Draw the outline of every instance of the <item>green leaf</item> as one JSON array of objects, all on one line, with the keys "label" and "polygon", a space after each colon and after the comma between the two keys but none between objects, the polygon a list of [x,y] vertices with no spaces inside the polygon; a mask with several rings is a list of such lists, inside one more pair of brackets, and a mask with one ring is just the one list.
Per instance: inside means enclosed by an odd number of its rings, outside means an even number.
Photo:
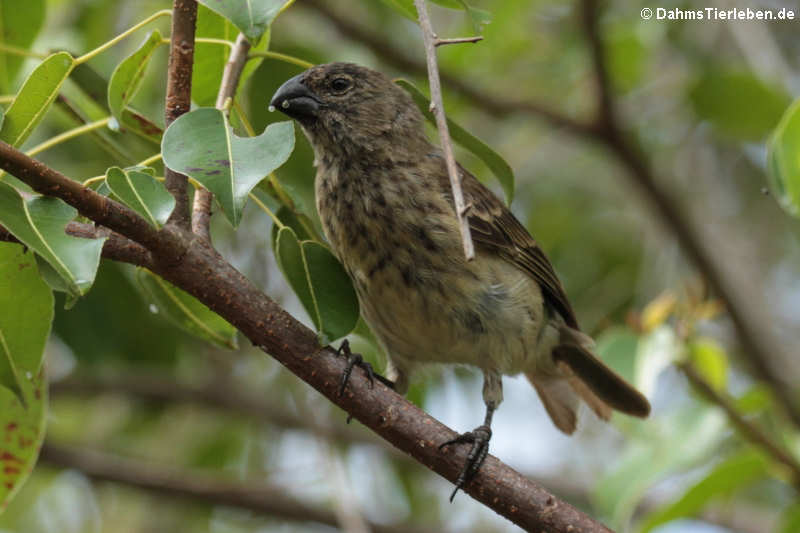
[{"label": "green leaf", "polygon": [[[488,11],[470,6],[463,0],[431,0],[431,2],[450,9],[463,10],[467,13],[470,18],[476,33],[481,32],[481,26],[491,21],[491,15]],[[407,18],[418,23],[418,14],[413,0],[383,0],[383,2]]]},{"label": "green leaf", "polygon": [[314,323],[323,344],[327,344],[346,335],[354,329],[359,317],[358,300],[349,278],[344,269],[333,254],[322,244],[312,241],[299,241],[293,229],[287,226],[280,229],[275,244],[275,252],[278,265]]},{"label": "green leaf", "polygon": [[800,530],[800,504],[795,504],[788,507],[782,514],[779,527],[776,531],[776,533],[795,533]]},{"label": "green leaf", "polygon": [[162,151],[165,165],[175,171],[191,176],[214,194],[229,221],[237,227],[249,193],[257,183],[287,160],[294,146],[294,134],[293,123],[289,121],[272,124],[258,137],[241,138],[234,135],[223,112],[212,108],[202,108],[183,115],[171,124],[165,133],[162,143]]},{"label": "green leaf", "polygon": [[106,182],[115,196],[138,213],[152,225],[160,229],[167,220],[175,205],[174,197],[166,190],[165,186],[151,175],[137,168],[122,169],[118,167],[110,167],[106,173]]},{"label": "green leaf", "polygon": [[76,297],[85,294],[93,283],[97,270],[103,245],[105,239],[87,239],[70,236],[65,233],[65,225],[77,216],[77,211],[60,200],[52,197],[36,197],[26,200],[12,187],[0,181],[0,223],[4,226],[18,239],[33,250],[51,266],[64,281],[69,293]]},{"label": "green leaf", "polygon": [[0,309],[14,311],[0,313],[0,386],[5,387],[21,397],[26,383],[31,380],[26,375],[36,375],[41,367],[45,345],[50,332],[54,312],[53,308],[54,302],[52,293],[39,275],[34,254],[18,244],[10,243],[0,243]]},{"label": "green leaf", "polygon": [[153,30],[136,51],[122,61],[113,72],[108,87],[108,104],[112,115],[121,121],[124,109],[136,93],[141,83],[146,68],[153,54],[162,43],[162,38],[159,30]]},{"label": "green leaf", "polygon": [[728,366],[728,359],[724,349],[719,343],[710,338],[704,337],[691,342],[688,347],[690,359],[692,363],[700,375],[717,391],[723,391],[727,389]]},{"label": "green leaf", "polygon": [[63,82],[68,76],[74,65],[74,59],[67,52],[59,52],[49,56],[30,74],[6,111],[6,117],[0,132],[0,139],[18,148],[28,137],[44,116],[58,93]]},{"label": "green leaf", "polygon": [[21,403],[18,397],[9,390],[0,387],[0,430],[3,434],[0,439],[0,511],[6,508],[9,502],[19,490],[33,469],[44,438],[47,409],[47,389],[43,369],[23,383],[23,395],[26,399],[25,404]]},{"label": "green leaf", "polygon": [[[291,209],[285,206],[282,206],[277,210],[276,215],[283,225],[289,227],[294,231],[295,235],[299,241],[314,240],[320,240],[308,230],[313,228],[313,224],[309,218],[302,214],[293,212]],[[273,249],[276,249],[276,241],[281,227],[276,224],[272,226],[271,241]]]},{"label": "green leaf", "polygon": [[[195,47],[194,65],[192,72],[192,99],[198,106],[214,106],[221,81],[224,68],[230,51],[229,47],[217,44],[203,43],[197,43]],[[200,4],[198,8],[198,13],[196,29],[196,38],[212,38],[233,41],[236,37],[239,31],[223,17]]]},{"label": "green leaf", "polygon": [[221,15],[234,24],[248,39],[252,43],[257,42],[266,31],[287,0],[199,0],[200,3]]},{"label": "green leaf", "polygon": [[657,526],[676,519],[695,515],[707,504],[715,498],[732,494],[736,491],[766,476],[769,462],[760,452],[748,449],[732,456],[717,464],[708,475],[686,491],[678,500],[655,511],[649,515],[641,529],[642,533],[646,533],[652,530]]},{"label": "green leaf", "polygon": [[137,269],[137,278],[140,284],[159,313],[163,313],[165,317],[178,327],[190,334],[223,348],[234,349],[238,348],[237,337],[237,329],[194,297],[145,269]]},{"label": "green leaf", "polygon": [[703,70],[702,74],[689,90],[689,99],[696,113],[700,118],[708,121],[723,134],[734,139],[756,141],[763,139],[777,124],[783,112],[790,103],[790,98],[787,92],[779,87],[767,84],[750,73],[733,71],[720,68],[709,68]]},{"label": "green leaf", "polygon": [[800,159],[798,155],[800,151],[800,98],[787,109],[777,126],[767,145],[768,151],[768,168],[767,176],[771,191],[781,207],[794,217],[800,217]]},{"label": "green leaf", "polygon": [[[27,0],[21,10],[19,0],[0,0],[0,42],[10,46],[26,49],[33,43],[45,20],[46,12],[46,0]],[[0,53],[0,94],[10,94],[14,89],[13,84],[24,60],[23,57],[7,53]]]},{"label": "green leaf", "polygon": [[[482,141],[448,118],[447,123],[451,138],[463,147],[471,152],[484,162],[498,180],[506,196],[506,202],[509,206],[513,199],[515,180],[513,171],[508,163],[498,154]],[[408,92],[426,119],[435,125],[435,120],[430,110],[430,101],[420,90],[409,81],[399,78],[396,83]]]},{"label": "green leaf", "polygon": [[122,115],[120,119],[120,125],[125,129],[134,133],[140,137],[155,144],[160,146],[163,135],[163,129],[143,115],[130,108],[127,108],[122,111]]}]

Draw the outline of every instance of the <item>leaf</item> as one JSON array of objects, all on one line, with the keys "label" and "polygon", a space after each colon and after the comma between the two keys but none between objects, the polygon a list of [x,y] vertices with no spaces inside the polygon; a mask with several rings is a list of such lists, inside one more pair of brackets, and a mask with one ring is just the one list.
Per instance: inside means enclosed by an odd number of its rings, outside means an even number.
[{"label": "leaf", "polygon": [[718,342],[710,338],[704,337],[693,341],[688,345],[690,358],[694,366],[700,375],[717,391],[724,391],[727,387],[728,359],[725,350]]},{"label": "leaf", "polygon": [[64,281],[69,293],[76,297],[85,294],[93,283],[97,270],[103,245],[105,238],[97,239],[87,239],[70,236],[65,233],[65,225],[77,216],[77,211],[60,200],[52,197],[36,197],[26,200],[13,188],[7,184],[0,182],[0,223],[4,226],[19,240],[34,251],[52,267]]},{"label": "leaf", "polygon": [[0,132],[0,139],[18,148],[28,137],[44,116],[55,98],[63,82],[68,76],[74,65],[74,59],[67,52],[59,52],[49,56],[30,74],[6,111],[6,117]]},{"label": "leaf", "polygon": [[235,25],[248,39],[252,43],[257,42],[266,31],[287,0],[199,0],[200,3],[224,17]]},{"label": "leaf", "polygon": [[257,183],[287,160],[294,146],[294,134],[293,123],[289,121],[272,124],[258,137],[241,138],[234,135],[223,112],[212,108],[202,108],[183,115],[173,122],[166,131],[162,143],[162,152],[165,165],[175,171],[191,176],[214,194],[229,221],[237,227],[249,193]]},{"label": "leaf", "polygon": [[[221,81],[224,68],[230,51],[229,47],[210,43],[197,43],[195,47],[194,64],[192,72],[192,99],[198,106],[214,106]],[[220,15],[200,4],[198,8],[198,13],[196,29],[196,38],[212,38],[232,41],[236,38],[238,31],[233,25]]]},{"label": "leaf", "polygon": [[[467,13],[470,18],[476,33],[481,32],[481,26],[491,21],[491,15],[488,11],[470,6],[463,0],[431,0],[431,2],[450,9],[463,10]],[[383,2],[407,18],[418,23],[418,14],[413,0],[383,0]]]},{"label": "leaf", "polygon": [[344,269],[333,254],[322,244],[312,241],[299,241],[293,229],[287,226],[280,229],[275,244],[275,253],[278,265],[314,323],[323,344],[327,344],[350,333],[355,327],[359,317],[358,300],[349,278]]},{"label": "leaf", "polygon": [[106,182],[115,196],[138,213],[156,228],[160,229],[167,220],[175,205],[174,197],[168,192],[163,184],[150,175],[135,167],[123,170],[118,167],[110,167],[106,173]]},{"label": "leaf", "polygon": [[732,456],[717,464],[707,476],[686,491],[678,500],[655,511],[649,515],[641,529],[642,533],[647,533],[659,525],[683,517],[695,516],[704,506],[717,497],[731,495],[736,491],[766,476],[769,463],[762,453],[749,448]]},{"label": "leaf", "polygon": [[[26,49],[33,43],[44,23],[46,15],[46,0],[27,0],[24,5],[24,9],[20,9],[20,0],[0,0],[0,42],[17,48]],[[0,53],[0,94],[7,94],[13,91],[13,83],[25,58],[9,53]]]},{"label": "leaf", "polygon": [[703,70],[702,74],[689,90],[688,98],[700,118],[708,121],[723,134],[734,139],[756,141],[763,139],[777,124],[783,112],[790,103],[790,97],[782,88],[767,84],[752,74],[719,68],[709,68]]},{"label": "leaf", "polygon": [[38,273],[34,254],[17,243],[0,243],[0,309],[14,311],[0,313],[0,386],[8,388],[18,396],[22,395],[25,384],[30,381],[27,375],[36,375],[41,368],[45,345],[50,333],[54,312],[53,308],[54,302],[52,293]]},{"label": "leaf", "polygon": [[800,530],[800,504],[794,504],[786,508],[782,514],[780,521],[780,525],[778,529],[776,529],[776,533],[795,533]]},{"label": "leaf", "polygon": [[[294,231],[295,235],[299,241],[314,240],[318,240],[315,235],[311,234],[307,228],[313,228],[313,223],[303,214],[293,212],[291,209],[285,206],[282,206],[277,210],[276,215],[283,225],[289,227]],[[271,237],[271,242],[273,249],[276,249],[276,241],[281,227],[275,223],[272,228]],[[254,191],[259,189],[257,187]]]},{"label": "leaf", "polygon": [[768,142],[768,168],[767,176],[772,195],[776,198],[780,206],[791,215],[795,217],[800,217],[800,160],[797,156],[800,152],[800,99],[797,99],[786,111]]},{"label": "leaf", "polygon": [[137,279],[151,301],[156,307],[158,312],[162,314],[175,325],[188,333],[223,348],[232,349],[238,348],[237,331],[234,327],[194,297],[145,269],[137,269]]},{"label": "leaf", "polygon": [[24,383],[23,394],[26,399],[25,406],[11,391],[0,388],[0,462],[0,511],[4,509],[19,490],[33,469],[44,438],[47,409],[47,388],[44,372],[40,371]]},{"label": "leaf", "polygon": [[128,130],[146,140],[160,146],[163,135],[163,129],[143,115],[130,108],[127,108],[122,111],[122,115],[120,119],[120,124],[124,129]]},{"label": "leaf", "polygon": [[672,314],[677,304],[677,298],[672,291],[667,290],[663,292],[657,297],[646,305],[642,311],[641,316],[641,324],[642,328],[645,332],[649,332],[662,325]]},{"label": "leaf", "polygon": [[[515,184],[514,173],[510,166],[501,156],[482,141],[472,135],[459,125],[448,118],[447,123],[452,140],[471,152],[484,162],[495,176],[503,189],[506,197],[506,202],[509,206],[513,199]],[[398,79],[394,81],[409,93],[416,104],[428,121],[435,125],[435,120],[430,110],[430,101],[420,90],[409,81],[402,79]]]},{"label": "leaf", "polygon": [[108,87],[108,104],[112,115],[121,121],[124,109],[136,93],[141,83],[146,68],[154,52],[162,43],[162,38],[159,30],[153,30],[136,51],[122,61],[116,68],[111,76]]}]

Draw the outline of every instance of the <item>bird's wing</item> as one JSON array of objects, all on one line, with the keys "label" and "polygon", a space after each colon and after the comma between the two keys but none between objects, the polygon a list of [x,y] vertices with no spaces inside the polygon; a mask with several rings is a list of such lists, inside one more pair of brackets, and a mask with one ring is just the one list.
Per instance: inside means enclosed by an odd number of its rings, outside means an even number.
[{"label": "bird's wing", "polygon": [[540,284],[545,299],[564,319],[568,326],[578,329],[578,323],[563,287],[547,257],[527,230],[498,198],[472,175],[459,165],[459,169],[462,173],[462,185],[466,205],[470,206],[467,216],[473,240],[477,248],[482,248],[496,253],[532,276]]}]

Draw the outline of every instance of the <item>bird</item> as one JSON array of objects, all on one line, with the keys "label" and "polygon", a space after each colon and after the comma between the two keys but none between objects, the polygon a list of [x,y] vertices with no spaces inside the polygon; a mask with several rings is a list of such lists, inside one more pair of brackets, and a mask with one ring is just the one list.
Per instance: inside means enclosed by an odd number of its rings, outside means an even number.
[{"label": "bird", "polygon": [[[502,376],[524,374],[536,391],[554,425],[567,435],[576,431],[579,404],[586,403],[600,419],[609,420],[613,409],[642,419],[650,414],[649,400],[597,357],[592,338],[582,332],[564,289],[544,251],[504,203],[460,164],[458,169],[466,205],[470,206],[466,216],[475,246],[475,259],[466,260],[443,151],[428,139],[423,116],[406,91],[381,72],[352,63],[336,62],[314,66],[280,85],[269,105],[297,121],[314,150],[316,204],[326,240],[353,282],[363,316],[389,360],[385,373],[398,393],[406,393],[412,372],[430,363],[473,366],[483,373],[483,400],[486,408],[483,424],[439,446],[471,445],[450,499],[475,476],[488,453],[493,414],[503,400]],[[353,364],[363,364],[360,359],[350,360],[347,376]]]}]

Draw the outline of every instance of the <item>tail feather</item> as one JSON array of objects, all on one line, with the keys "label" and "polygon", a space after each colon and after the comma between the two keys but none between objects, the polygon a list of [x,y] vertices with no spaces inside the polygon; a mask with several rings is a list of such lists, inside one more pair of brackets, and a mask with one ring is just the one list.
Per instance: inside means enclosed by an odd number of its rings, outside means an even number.
[{"label": "tail feather", "polygon": [[614,409],[635,416],[644,418],[650,414],[650,405],[647,399],[637,390],[593,354],[586,341],[587,337],[581,333],[565,326],[562,330],[562,344],[553,349],[553,357],[556,362],[566,364],[575,375],[601,400]]},{"label": "tail feather", "polygon": [[571,434],[575,431],[577,424],[577,412],[579,405],[579,399],[566,380],[562,378],[543,378],[527,374],[529,380],[536,390],[549,416],[558,429],[567,434]]}]

